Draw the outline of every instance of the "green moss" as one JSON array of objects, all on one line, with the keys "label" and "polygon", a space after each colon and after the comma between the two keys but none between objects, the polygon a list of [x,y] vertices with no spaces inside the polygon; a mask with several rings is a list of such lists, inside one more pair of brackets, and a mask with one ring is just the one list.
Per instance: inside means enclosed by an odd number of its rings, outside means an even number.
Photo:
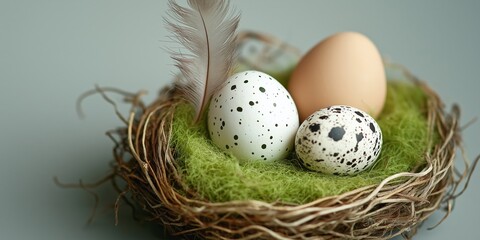
[{"label": "green moss", "polygon": [[252,199],[270,202],[274,201],[301,204],[326,196],[334,195],[365,186],[378,183],[392,174],[404,171],[410,171],[425,163],[423,156],[427,144],[426,96],[420,89],[408,83],[403,82],[389,81],[386,105],[384,110],[378,121],[383,133],[384,141],[381,155],[374,166],[370,169],[355,176],[332,176],[304,170],[297,165],[295,160],[284,160],[273,163],[255,162],[239,162],[234,156],[227,154],[212,144],[208,136],[205,122],[196,126],[191,125],[192,109],[188,104],[182,104],[177,107],[173,124],[173,134],[174,146],[177,151],[177,160],[181,162],[182,176],[188,185],[208,200],[218,202]]}]

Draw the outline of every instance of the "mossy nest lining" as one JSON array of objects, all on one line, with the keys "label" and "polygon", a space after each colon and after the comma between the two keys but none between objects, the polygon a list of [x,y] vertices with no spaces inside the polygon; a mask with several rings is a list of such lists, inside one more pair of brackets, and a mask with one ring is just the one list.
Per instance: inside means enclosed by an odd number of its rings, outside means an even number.
[{"label": "mossy nest lining", "polygon": [[126,122],[128,126],[117,131],[121,139],[114,148],[115,162],[114,173],[126,182],[127,188],[120,195],[130,192],[134,202],[144,209],[150,220],[164,225],[171,234],[176,235],[221,239],[368,239],[390,238],[401,234],[408,238],[413,235],[421,222],[443,205],[449,214],[452,202],[460,191],[459,186],[469,173],[468,163],[461,174],[454,169],[455,152],[461,143],[458,125],[459,107],[453,106],[451,113],[446,113],[440,99],[434,91],[405,71],[408,80],[403,82],[389,81],[387,106],[379,121],[385,140],[381,156],[376,165],[367,172],[351,177],[327,176],[302,170],[292,159],[274,164],[254,163],[240,163],[233,157],[220,151],[209,142],[204,126],[194,127],[190,124],[189,109],[176,93],[175,87],[163,89],[158,100],[148,106],[143,105],[136,96],[130,98],[133,107]]},{"label": "mossy nest lining", "polygon": [[274,162],[254,161],[243,161],[226,153],[210,142],[205,120],[198,125],[192,125],[191,120],[194,114],[192,106],[182,102],[176,106],[173,122],[172,133],[172,145],[176,152],[176,158],[182,171],[181,175],[189,188],[193,189],[204,198],[216,202],[222,202],[251,199],[272,202],[276,201],[294,204],[303,204],[321,198],[341,194],[345,192],[378,183],[392,174],[409,171],[424,166],[426,162],[423,157],[427,147],[428,135],[426,112],[426,96],[420,88],[408,83],[397,81],[390,81],[387,88],[388,92],[385,110],[378,121],[384,133],[385,139],[382,154],[374,167],[354,176],[340,176],[321,174],[304,169],[293,152],[289,158]]}]

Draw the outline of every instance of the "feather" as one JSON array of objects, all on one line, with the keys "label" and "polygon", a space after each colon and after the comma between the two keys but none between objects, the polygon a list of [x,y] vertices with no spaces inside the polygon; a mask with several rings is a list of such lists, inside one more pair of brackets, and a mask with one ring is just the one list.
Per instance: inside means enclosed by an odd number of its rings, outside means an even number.
[{"label": "feather", "polygon": [[166,19],[167,26],[174,34],[179,43],[189,51],[189,53],[173,52],[172,57],[181,74],[175,81],[175,83],[180,91],[181,95],[194,106],[196,112],[194,122],[197,123],[200,119],[204,110],[214,92],[222,85],[228,77],[234,60],[236,44],[236,31],[239,20],[239,14],[230,12],[228,1],[218,0],[188,0],[188,7],[184,7],[177,4],[174,0],[169,0],[170,9],[169,16],[171,20]]}]

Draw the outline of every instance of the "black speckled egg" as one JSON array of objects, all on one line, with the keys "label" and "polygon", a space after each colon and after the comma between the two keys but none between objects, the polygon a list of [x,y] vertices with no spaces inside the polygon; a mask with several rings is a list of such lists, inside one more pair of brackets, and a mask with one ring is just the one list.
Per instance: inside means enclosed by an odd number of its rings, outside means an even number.
[{"label": "black speckled egg", "polygon": [[213,143],[224,150],[230,152],[238,158],[244,160],[254,160],[271,161],[283,158],[294,148],[294,139],[299,125],[298,114],[295,104],[286,89],[276,80],[263,72],[255,71],[244,71],[231,76],[222,87],[212,96],[208,113],[208,130]]},{"label": "black speckled egg", "polygon": [[295,142],[296,151],[297,155],[304,166],[311,170],[328,174],[341,175],[353,175],[366,169],[374,163],[380,154],[382,143],[382,133],[380,128],[374,119],[366,113],[358,109],[348,106],[333,106],[319,110],[311,115],[302,123],[297,132]]}]

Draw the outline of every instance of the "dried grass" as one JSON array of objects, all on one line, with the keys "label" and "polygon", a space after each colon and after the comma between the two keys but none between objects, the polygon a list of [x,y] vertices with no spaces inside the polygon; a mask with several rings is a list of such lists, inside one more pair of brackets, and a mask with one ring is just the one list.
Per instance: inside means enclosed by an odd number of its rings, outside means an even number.
[{"label": "dried grass", "polygon": [[[466,159],[464,171],[460,173],[455,171],[454,162],[456,151],[461,145],[458,122],[460,110],[458,106],[454,106],[451,112],[447,114],[439,97],[423,83],[412,78],[414,82],[428,94],[428,122],[430,136],[436,131],[440,139],[438,144],[431,146],[432,151],[424,153],[427,164],[424,169],[414,173],[406,172],[390,176],[377,185],[365,187],[336,196],[326,197],[301,205],[295,205],[278,202],[269,203],[258,201],[234,201],[219,203],[209,202],[187,187],[183,181],[175,157],[175,149],[171,148],[172,121],[175,107],[181,100],[176,97],[175,90],[167,89],[162,94],[163,98],[145,108],[133,109],[128,119],[128,129],[120,131],[122,140],[114,149],[116,174],[127,182],[127,190],[132,192],[134,200],[149,214],[150,220],[163,224],[173,235],[192,235],[208,238],[231,239],[256,239],[260,238],[289,239],[331,239],[340,238],[359,239],[388,238],[402,234],[408,238],[414,234],[418,225],[440,207],[446,207],[446,217],[451,212],[454,199],[462,192],[460,184],[468,175],[470,168]],[[401,178],[405,181],[394,181]]]},{"label": "dried grass", "polygon": [[[399,235],[410,238],[414,235],[419,225],[435,211],[440,208],[445,208],[445,218],[451,213],[455,198],[462,194],[468,184],[468,180],[478,160],[471,167],[465,157],[463,171],[456,170],[454,163],[458,149],[463,154],[459,124],[460,107],[454,105],[450,112],[445,112],[443,103],[436,93],[405,70],[408,78],[428,95],[428,111],[429,151],[425,152],[426,167],[415,172],[404,172],[392,175],[384,179],[380,184],[364,187],[339,195],[321,198],[305,204],[290,204],[279,202],[265,202],[252,200],[221,202],[210,202],[188,187],[182,179],[181,170],[177,164],[175,150],[172,146],[172,124],[175,106],[181,102],[173,88],[165,88],[157,101],[146,107],[139,100],[141,94],[135,95],[124,94],[132,105],[129,117],[125,119],[127,126],[108,133],[116,143],[113,152],[115,159],[112,181],[119,177],[126,182],[126,188],[121,188],[114,184],[120,193],[116,206],[118,212],[118,204],[121,198],[131,205],[133,201],[148,214],[147,220],[164,225],[170,234],[186,237],[196,237],[212,239],[386,239]],[[121,92],[111,89],[96,89],[108,101],[107,91]],[[434,134],[438,134],[439,139],[433,140]],[[131,193],[131,198],[127,198],[125,193]]]}]

